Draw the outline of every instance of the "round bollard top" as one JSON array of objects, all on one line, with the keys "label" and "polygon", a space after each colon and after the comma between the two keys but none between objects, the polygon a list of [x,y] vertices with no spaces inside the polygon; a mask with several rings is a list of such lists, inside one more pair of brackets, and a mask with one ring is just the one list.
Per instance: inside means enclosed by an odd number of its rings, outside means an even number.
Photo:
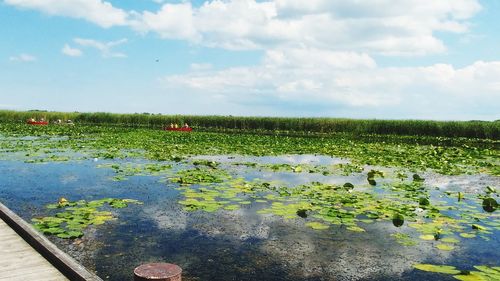
[{"label": "round bollard top", "polygon": [[139,266],[134,269],[134,280],[139,281],[148,280],[171,281],[181,281],[181,277],[182,269],[178,266],[174,264],[166,263],[150,263]]}]

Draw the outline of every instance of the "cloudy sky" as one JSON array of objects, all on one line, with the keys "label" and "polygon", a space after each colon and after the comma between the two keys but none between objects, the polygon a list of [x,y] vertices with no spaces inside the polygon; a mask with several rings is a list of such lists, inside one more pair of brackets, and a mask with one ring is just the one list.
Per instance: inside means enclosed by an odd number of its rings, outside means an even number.
[{"label": "cloudy sky", "polygon": [[0,0],[0,109],[41,109],[67,111],[145,112],[171,114],[279,116],[316,116],[361,118],[467,120],[472,119],[493,120],[500,118],[500,0],[488,0],[202,0],[184,1],[162,0]]}]

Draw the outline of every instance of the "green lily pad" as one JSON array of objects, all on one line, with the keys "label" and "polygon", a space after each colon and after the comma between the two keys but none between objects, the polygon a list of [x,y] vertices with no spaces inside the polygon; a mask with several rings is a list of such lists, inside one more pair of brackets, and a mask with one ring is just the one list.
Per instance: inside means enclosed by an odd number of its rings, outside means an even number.
[{"label": "green lily pad", "polygon": [[404,223],[404,216],[398,213],[394,215],[392,221],[393,225],[397,227],[401,227]]},{"label": "green lily pad", "polygon": [[[106,198],[89,202],[82,200],[75,202],[60,199],[58,205],[61,205],[56,209],[62,209],[52,217],[36,218],[32,220],[36,229],[46,234],[55,235],[60,238],[67,239],[77,238],[83,236],[83,230],[92,224],[95,225],[100,225],[107,221],[114,219],[110,212],[96,210],[106,204],[114,208],[119,208],[126,207],[128,203],[132,203],[139,204],[140,202],[136,200],[123,199],[116,199]],[[54,209],[54,204],[49,204],[49,209]]]},{"label": "green lily pad", "polygon": [[482,206],[485,211],[490,213],[495,211],[498,207],[498,204],[494,198],[488,197],[490,198],[485,198],[482,203]]},{"label": "green lily pad", "polygon": [[442,265],[422,264],[416,264],[415,263],[414,268],[424,271],[437,273],[452,274],[458,274],[461,272],[458,270],[453,266]]},{"label": "green lily pad", "polygon": [[346,189],[353,189],[354,187],[355,186],[351,183],[348,182],[346,183],[342,186]]},{"label": "green lily pad", "polygon": [[420,235],[419,237],[420,239],[429,241],[431,240],[435,240],[435,236],[433,235],[429,235],[430,234],[426,235]]},{"label": "green lily pad", "polygon": [[312,228],[312,229],[319,230],[324,230],[329,228],[329,226],[318,222],[309,222],[305,224],[307,225],[305,226],[308,226]]},{"label": "green lily pad", "polygon": [[480,230],[481,231],[485,231],[488,229],[485,227],[477,224],[473,224],[471,225],[472,229]]},{"label": "green lily pad", "polygon": [[413,246],[417,245],[417,242],[408,235],[403,233],[396,233],[390,235],[395,238],[398,243],[404,246]]},{"label": "green lily pad", "polygon": [[468,274],[456,275],[453,276],[453,277],[458,280],[465,281],[490,281],[490,279],[486,279],[482,276],[476,273],[472,272]]},{"label": "green lily pad", "polygon": [[473,233],[460,233],[459,235],[464,238],[474,238],[477,236]]},{"label": "green lily pad", "polygon": [[231,211],[238,210],[240,208],[239,205],[231,204],[233,205],[229,205],[223,207],[225,208],[223,209]]},{"label": "green lily pad", "polygon": [[439,241],[446,243],[459,243],[459,240],[455,238],[451,237],[445,237],[447,238],[443,238]]},{"label": "green lily pad", "polygon": [[356,232],[366,232],[366,230],[358,226],[351,226],[347,227],[347,231],[348,230]]},{"label": "green lily pad", "polygon": [[417,174],[413,174],[413,180],[417,182],[421,182],[425,181],[425,179],[421,177],[421,176]]},{"label": "green lily pad", "polygon": [[420,198],[419,199],[419,205],[422,206],[426,206],[430,205],[430,202],[428,198],[422,197]]},{"label": "green lily pad", "polygon": [[446,251],[450,251],[454,249],[454,246],[448,244],[444,244],[440,243],[441,244],[437,244],[436,247],[441,250]]}]

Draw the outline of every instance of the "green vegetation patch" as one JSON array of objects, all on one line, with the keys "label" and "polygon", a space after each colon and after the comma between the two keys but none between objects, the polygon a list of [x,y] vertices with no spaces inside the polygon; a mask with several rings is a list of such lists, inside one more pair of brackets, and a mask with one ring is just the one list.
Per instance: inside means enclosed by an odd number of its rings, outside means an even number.
[{"label": "green vegetation patch", "polygon": [[412,239],[410,235],[402,233],[395,233],[390,235],[392,236],[395,240],[396,238],[396,242],[404,246],[413,246],[417,245],[417,242],[413,239]]},{"label": "green vegetation patch", "polygon": [[107,198],[91,201],[79,200],[81,201],[71,202],[64,198],[61,198],[58,203],[46,205],[46,208],[58,210],[54,216],[50,216],[39,218],[33,218],[32,220],[35,228],[45,234],[53,235],[65,239],[78,238],[84,235],[84,229],[91,225],[100,225],[110,220],[114,219],[112,212],[101,210],[106,204],[112,208],[124,208],[131,204],[141,204],[139,201],[131,199],[121,199]]},{"label": "green vegetation patch", "polygon": [[115,172],[115,176],[112,179],[115,181],[120,181],[125,180],[132,176],[157,176],[168,175],[172,168],[172,164],[158,163],[148,163],[144,164],[140,163],[110,163],[106,164],[102,164],[97,166],[99,168],[111,168]]},{"label": "green vegetation patch", "polygon": [[196,167],[195,169],[183,170],[179,171],[176,176],[170,179],[170,181],[183,185],[200,184],[221,183],[232,178],[229,174],[222,170]]},{"label": "green vegetation patch", "polygon": [[485,281],[500,280],[500,267],[496,266],[474,266],[475,270],[459,270],[452,266],[443,265],[421,264],[416,264],[413,266],[417,269],[424,271],[437,273],[453,275],[454,279],[465,281]]},{"label": "green vegetation patch", "polygon": [[461,272],[452,266],[442,265],[422,264],[416,264],[413,266],[417,269],[424,271],[439,273],[450,274],[458,274]]},{"label": "green vegetation patch", "polygon": [[[137,157],[145,157],[152,160],[167,161],[180,161],[192,155],[227,155],[231,154],[260,156],[269,155],[300,154],[314,154],[334,156],[350,160],[350,164],[342,164],[335,168],[346,174],[357,173],[366,165],[402,168],[407,168],[415,172],[430,169],[442,174],[454,175],[472,173],[487,173],[500,176],[498,161],[500,156],[498,148],[499,142],[495,140],[482,140],[427,137],[412,138],[386,135],[382,136],[372,135],[337,134],[318,137],[294,137],[278,135],[243,134],[228,134],[199,132],[183,134],[140,128],[82,125],[74,126],[31,126],[21,123],[8,123],[0,125],[0,132],[4,137],[0,139],[0,159],[13,152],[24,152],[18,159],[25,161],[63,161],[77,159],[107,159]],[[279,167],[279,169],[292,169],[296,172],[319,171],[316,167],[305,167],[301,164],[290,167]],[[77,152],[73,155],[58,155],[57,150]],[[213,165],[215,164],[198,162],[198,166]],[[36,137],[25,140],[25,136]]]}]

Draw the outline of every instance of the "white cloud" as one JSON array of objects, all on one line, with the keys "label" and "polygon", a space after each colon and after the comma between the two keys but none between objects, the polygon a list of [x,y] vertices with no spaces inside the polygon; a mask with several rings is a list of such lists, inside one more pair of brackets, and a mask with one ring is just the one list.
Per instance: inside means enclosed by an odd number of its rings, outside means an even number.
[{"label": "white cloud", "polygon": [[77,44],[83,47],[88,47],[93,48],[99,50],[102,56],[106,58],[120,58],[127,57],[126,54],[118,52],[113,52],[112,48],[123,44],[129,41],[125,38],[119,40],[107,42],[103,42],[92,39],[75,38],[74,41]]},{"label": "white cloud", "polygon": [[68,56],[75,57],[77,57],[82,56],[82,52],[81,50],[77,48],[73,48],[71,47],[67,44],[65,44],[63,48],[61,50],[62,53]]},{"label": "white cloud", "polygon": [[289,17],[298,16],[305,14],[314,14],[324,12],[333,13],[336,17],[349,18],[356,18],[369,17],[380,18],[403,15],[410,15],[448,17],[454,19],[465,19],[469,18],[477,12],[481,7],[478,1],[470,0],[444,0],[436,2],[413,0],[382,0],[360,1],[326,0],[311,0],[307,1],[297,0],[275,0],[276,5],[280,15]]},{"label": "white cloud", "polygon": [[12,104],[0,104],[0,108],[3,109],[15,109],[18,107]]},{"label": "white cloud", "polygon": [[157,13],[146,11],[141,14],[136,14],[137,20],[130,24],[137,30],[142,32],[153,31],[159,34],[162,38],[175,39],[180,39],[194,41],[199,40],[199,35],[194,27],[193,18],[193,9],[190,3],[182,3],[178,4],[164,4]]},{"label": "white cloud", "polygon": [[[54,1],[6,0],[7,4],[44,11],[49,14],[83,18],[104,27],[125,25],[141,33],[153,33],[164,39],[186,40],[192,44],[234,50],[261,50],[264,55],[260,63],[254,66],[238,67],[216,70],[210,64],[191,64],[191,72],[183,75],[173,75],[161,78],[166,87],[192,96],[194,100],[208,103],[217,100],[217,104],[226,105],[236,112],[216,111],[225,114],[254,114],[241,109],[259,110],[284,115],[293,110],[310,114],[342,116],[342,110],[362,116],[377,116],[389,118],[440,118],[445,117],[462,119],[466,116],[481,116],[492,119],[500,119],[496,104],[500,104],[500,62],[477,62],[465,67],[457,68],[449,64],[436,64],[426,67],[380,67],[374,58],[380,55],[393,56],[421,56],[446,52],[447,47],[437,34],[447,33],[468,36],[471,19],[482,9],[479,0],[445,0],[433,1],[411,0],[373,0],[367,1],[323,0],[212,0],[196,6],[187,1],[170,1],[152,0],[162,5],[156,11],[126,12],[106,2],[95,0]],[[80,47],[94,48],[100,51],[103,57],[118,57],[126,55],[113,51],[114,47],[124,43],[126,39],[110,42],[77,38],[73,41]],[[206,106],[199,102],[200,108],[206,111]]]},{"label": "white cloud", "polygon": [[190,69],[194,71],[203,71],[212,69],[212,64],[206,63],[194,63],[190,64]]},{"label": "white cloud", "polygon": [[20,54],[16,56],[12,56],[8,59],[11,61],[22,62],[33,62],[37,60],[38,59],[34,56],[29,54]]},{"label": "white cloud", "polygon": [[6,4],[21,8],[38,10],[50,15],[61,16],[83,19],[106,28],[117,25],[126,25],[127,23],[128,13],[118,8],[113,7],[111,3],[99,0],[4,0]]},{"label": "white cloud", "polygon": [[249,0],[216,0],[206,1],[199,6],[193,6],[191,2],[165,3],[156,11],[127,11],[114,7],[108,2],[101,0],[4,0],[7,4],[19,7],[39,10],[52,15],[58,15],[84,19],[104,27],[120,25],[128,26],[142,33],[150,32],[158,34],[161,38],[185,40],[195,44],[201,44],[206,46],[238,50],[243,49],[296,48],[303,47],[345,52],[350,51],[372,54],[393,55],[422,55],[446,52],[446,45],[436,36],[436,32],[467,33],[469,26],[469,20],[481,10],[480,0],[442,0],[438,1],[400,0],[347,1],[343,0],[269,0],[265,1]]},{"label": "white cloud", "polygon": [[368,54],[364,53],[361,54],[353,52],[341,52],[310,48],[284,48],[280,49],[272,49],[267,51],[265,59],[266,63],[269,67],[295,67],[308,68],[327,67],[343,69],[356,68],[371,68],[376,67],[376,63]]},{"label": "white cloud", "polygon": [[[480,11],[481,7],[478,0],[449,0],[435,1],[401,0],[348,1],[338,0],[276,0],[270,1],[238,0],[218,1],[207,1],[198,8],[186,3],[164,5],[160,12],[139,14],[137,20],[147,17],[148,25],[142,27],[141,32],[158,32],[163,38],[176,38],[207,46],[237,50],[244,49],[265,49],[265,55],[260,65],[245,67],[236,67],[220,70],[192,68],[192,72],[184,75],[171,75],[162,79],[166,87],[188,93],[201,100],[215,99],[222,104],[232,104],[236,108],[274,108],[281,107],[285,110],[309,110],[306,114],[331,115],[334,110],[342,108],[368,116],[376,116],[377,110],[392,117],[441,118],[452,112],[456,117],[466,116],[465,112],[486,108],[485,116],[498,115],[491,104],[499,104],[499,82],[484,73],[496,73],[500,67],[497,62],[478,62],[463,68],[456,68],[448,64],[437,64],[426,67],[380,67],[372,57],[376,55],[403,56],[425,55],[446,52],[446,45],[435,33],[440,32],[463,34],[468,32],[469,20]],[[187,22],[180,27],[175,22],[173,15],[181,6]],[[178,30],[185,26],[185,32]]]},{"label": "white cloud", "polygon": [[[284,51],[284,60],[276,59],[274,53],[268,51],[268,56],[260,66],[248,67],[236,67],[218,71],[192,72],[185,75],[175,75],[164,77],[163,82],[166,87],[188,93],[196,97],[216,97],[239,107],[258,108],[254,105],[266,106],[270,108],[285,105],[305,114],[331,115],[336,113],[334,109],[343,108],[361,116],[377,116],[377,112],[383,112],[381,118],[457,118],[462,119],[467,116],[479,116],[483,118],[496,119],[500,118],[496,105],[500,104],[500,85],[495,77],[500,77],[500,62],[478,62],[462,68],[456,68],[447,64],[437,64],[427,67],[378,67],[369,63],[365,67],[345,68],[343,63],[337,64],[328,62],[315,64],[315,68],[297,61],[293,63],[286,63],[293,51]],[[335,55],[343,59],[351,54],[333,54],[329,58],[332,62]],[[364,55],[353,55],[349,57],[356,62]],[[285,109],[281,114],[287,114]]]},{"label": "white cloud", "polygon": [[468,31],[468,20],[482,8],[477,0],[449,0],[433,1],[399,0],[350,1],[338,0],[312,0],[308,1],[294,0],[257,1],[253,0],[231,0],[225,1],[216,0],[204,2],[200,7],[193,7],[190,3],[166,4],[157,12],[146,11],[137,15],[133,27],[143,32],[155,32],[164,38],[182,39],[208,46],[232,49],[261,49],[291,47],[306,47],[339,51],[353,51],[391,55],[421,55],[444,52],[446,48],[442,41],[435,36],[436,32],[464,33]]}]

